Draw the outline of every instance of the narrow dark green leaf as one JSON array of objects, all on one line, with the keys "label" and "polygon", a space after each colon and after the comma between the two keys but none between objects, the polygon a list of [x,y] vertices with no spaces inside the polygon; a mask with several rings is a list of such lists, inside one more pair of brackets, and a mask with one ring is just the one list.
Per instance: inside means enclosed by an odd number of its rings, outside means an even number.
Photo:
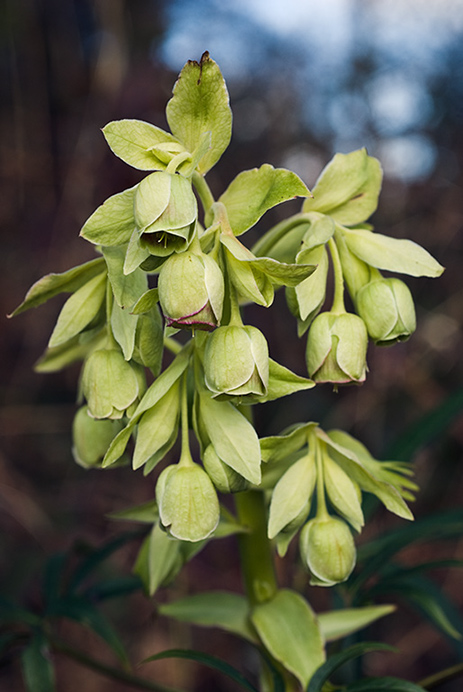
[{"label": "narrow dark green leaf", "polygon": [[377,677],[373,678],[368,678],[356,682],[350,685],[346,688],[345,692],[425,692],[424,688],[414,683],[394,677]]},{"label": "narrow dark green leaf", "polygon": [[64,583],[64,576],[68,555],[63,551],[52,556],[47,562],[45,569],[43,584],[43,590],[47,607],[60,598]]},{"label": "narrow dark green leaf", "polygon": [[307,692],[322,692],[323,686],[334,672],[348,662],[363,655],[372,651],[397,651],[392,647],[386,644],[371,642],[363,642],[352,646],[340,652],[329,657],[328,660],[319,667],[312,677],[307,688]]},{"label": "narrow dark green leaf", "polygon": [[220,672],[233,680],[239,684],[246,690],[250,692],[259,692],[257,688],[253,685],[236,669],[224,661],[218,658],[195,650],[177,649],[172,649],[160,653],[145,659],[142,663],[159,660],[167,658],[182,658],[198,662]]},{"label": "narrow dark green leaf", "polygon": [[140,579],[136,576],[128,576],[124,577],[118,577],[102,581],[93,585],[84,592],[85,597],[92,601],[98,602],[127,595],[135,592],[141,590],[142,586]]},{"label": "narrow dark green leaf", "polygon": [[42,632],[37,632],[30,641],[28,645],[23,651],[21,657],[21,667],[27,692],[51,692],[55,689],[54,678],[54,672],[46,640]]},{"label": "narrow dark green leaf", "polygon": [[33,625],[39,625],[41,621],[41,617],[32,612],[18,606],[5,598],[0,597],[0,623],[3,624],[15,623]]}]

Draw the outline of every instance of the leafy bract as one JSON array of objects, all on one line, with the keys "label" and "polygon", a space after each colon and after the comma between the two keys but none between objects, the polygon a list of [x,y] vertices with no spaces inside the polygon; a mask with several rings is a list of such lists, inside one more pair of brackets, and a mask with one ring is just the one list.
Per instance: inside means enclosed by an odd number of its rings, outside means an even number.
[{"label": "leafy bract", "polygon": [[378,160],[367,155],[366,149],[360,149],[347,154],[336,154],[322,172],[313,191],[313,196],[305,200],[303,207],[304,212],[316,211],[327,214],[340,223],[347,225],[352,225],[363,222],[376,210],[382,179],[382,171]]},{"label": "leafy bract", "polygon": [[81,230],[80,235],[88,241],[96,245],[115,246],[123,244],[128,242],[135,227],[134,210],[134,199],[136,190],[138,186],[137,185],[122,192],[109,197],[88,219]]},{"label": "leafy bract", "polygon": [[[168,148],[178,144],[177,140],[169,133],[147,122],[130,119],[109,122],[103,129],[103,133],[113,153],[126,163],[140,170],[164,170],[169,161]],[[166,153],[162,156],[163,148]],[[157,149],[160,145],[165,147]]]},{"label": "leafy bract", "polygon": [[225,192],[219,197],[219,202],[223,203],[227,210],[229,221],[235,235],[240,235],[253,226],[263,215],[266,211],[283,202],[298,196],[303,197],[310,195],[310,191],[299,177],[291,171],[282,168],[276,169],[269,164],[263,164],[259,169],[255,168],[241,173],[232,181]]},{"label": "leafy bract", "polygon": [[108,268],[108,276],[113,292],[115,301],[121,308],[130,310],[133,306],[147,290],[147,279],[146,275],[141,269],[137,269],[128,275],[124,275],[123,270],[125,251],[125,247],[104,247],[103,252]]},{"label": "leafy bract", "polygon": [[88,326],[97,315],[103,303],[106,289],[106,273],[104,272],[89,280],[89,281],[82,286],[67,300],[62,309],[49,341],[49,347],[56,347],[61,345],[68,341],[78,334]]},{"label": "leafy bract", "polygon": [[193,152],[204,143],[204,133],[210,133],[210,146],[197,165],[197,170],[202,174],[207,173],[218,160],[227,147],[230,141],[232,119],[227,89],[219,68],[206,51],[199,62],[193,61],[188,61],[182,70],[174,87],[173,96],[167,105],[166,112],[167,120],[174,136],[183,143],[189,152]]}]

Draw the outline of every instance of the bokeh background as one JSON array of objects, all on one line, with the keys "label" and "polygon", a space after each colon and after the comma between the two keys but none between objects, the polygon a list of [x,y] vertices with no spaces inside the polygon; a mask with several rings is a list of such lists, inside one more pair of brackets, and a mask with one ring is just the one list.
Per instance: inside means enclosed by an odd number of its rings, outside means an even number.
[{"label": "bokeh background", "polygon": [[[46,556],[69,548],[75,540],[98,544],[121,530],[106,514],[152,498],[154,481],[124,469],[86,472],[72,461],[70,431],[75,408],[77,368],[46,376],[33,373],[33,366],[45,347],[62,302],[61,298],[9,322],[4,317],[21,301],[28,287],[45,273],[64,270],[94,257],[92,248],[77,236],[84,221],[105,198],[134,184],[143,176],[112,156],[99,129],[112,119],[138,118],[166,128],[164,109],[178,72],[188,59],[199,59],[205,49],[219,63],[229,87],[234,120],[233,143],[209,176],[212,190],[219,195],[238,171],[267,163],[294,169],[310,187],[332,155],[364,146],[383,163],[385,178],[380,204],[372,220],[379,232],[413,239],[426,247],[448,269],[439,280],[407,279],[416,299],[419,329],[409,342],[387,349],[369,348],[370,375],[363,387],[342,389],[336,395],[326,386],[257,410],[260,435],[271,434],[300,419],[320,421],[325,427],[342,426],[363,441],[377,457],[413,460],[422,491],[415,506],[418,517],[438,509],[461,506],[463,491],[462,461],[463,417],[461,316],[463,307],[463,0],[180,0],[3,0],[0,6],[1,251],[0,256],[1,373],[0,444],[0,564],[2,592],[34,605],[40,598],[38,585]],[[135,662],[168,646],[191,645],[221,653],[240,666],[252,666],[239,646],[224,635],[185,630],[155,617],[153,606],[137,594],[113,607],[112,615]],[[437,632],[406,609],[391,617],[376,634],[403,649],[399,657],[371,656],[369,674],[396,674],[413,680],[456,662],[462,647],[444,642]],[[174,587],[177,595],[204,587],[240,589],[233,540],[226,540],[203,552]],[[269,317],[264,308],[248,309],[247,318],[267,331],[272,357],[303,374],[305,339],[299,340],[281,294],[274,302],[278,317]],[[236,689],[193,666],[159,664],[145,667],[142,672],[190,690]],[[58,656],[58,690],[126,690]],[[463,557],[461,540],[403,554],[404,561],[442,556]],[[0,689],[15,692],[24,689],[17,663],[9,659],[0,663]],[[90,647],[103,660],[113,660],[96,639],[68,625],[63,632],[82,648]],[[461,608],[463,596],[459,571],[439,572],[438,580]],[[118,552],[113,561],[115,572],[129,572],[135,553],[133,548]],[[318,609],[330,606],[326,591],[303,587]],[[284,210],[275,210],[262,220],[257,233],[278,220]],[[375,520],[372,532],[398,523],[381,514]],[[289,565],[279,565],[283,583],[299,577]],[[441,689],[459,690],[458,682]]]}]

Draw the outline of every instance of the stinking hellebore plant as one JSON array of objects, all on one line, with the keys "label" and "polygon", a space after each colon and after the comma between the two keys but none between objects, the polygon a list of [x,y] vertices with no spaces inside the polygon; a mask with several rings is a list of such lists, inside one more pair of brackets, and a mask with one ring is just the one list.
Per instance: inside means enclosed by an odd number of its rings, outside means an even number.
[{"label": "stinking hellebore plant", "polygon": [[[183,566],[207,541],[236,533],[239,543],[246,596],[216,592],[203,596],[202,605],[216,626],[235,631],[254,643],[263,654],[261,690],[274,690],[270,670],[279,671],[287,690],[305,689],[326,656],[327,630],[304,597],[291,589],[279,589],[273,566],[273,550],[284,556],[292,539],[299,533],[300,554],[311,584],[328,587],[348,579],[357,561],[354,537],[363,527],[362,493],[374,494],[389,511],[404,519],[413,519],[407,504],[416,489],[406,463],[376,461],[361,443],[340,430],[324,431],[317,422],[301,422],[278,434],[260,439],[252,421],[250,404],[264,403],[326,382],[334,386],[365,381],[368,339],[385,346],[408,338],[416,327],[412,296],[402,280],[382,276],[382,271],[436,278],[444,270],[426,250],[409,240],[391,238],[375,232],[366,221],[376,209],[382,177],[380,163],[363,149],[335,156],[321,174],[312,193],[294,172],[266,164],[240,173],[215,200],[205,178],[230,143],[232,119],[226,86],[216,63],[205,53],[199,63],[190,61],[183,68],[165,112],[171,133],[143,121],[123,120],[109,123],[102,131],[114,155],[147,175],[136,185],[107,199],[85,222],[80,235],[94,246],[98,257],[61,274],[49,274],[32,286],[14,316],[64,291],[71,294],[63,306],[46,351],[36,366],[39,373],[58,370],[77,360],[83,361],[79,398],[81,402],[73,427],[75,460],[84,467],[106,467],[127,462],[131,453],[133,469],[143,468],[145,476],[157,471],[180,436],[181,446],[179,461],[164,466],[153,485],[152,527],[134,566],[151,595],[174,578]],[[296,319],[299,336],[307,332],[307,378],[272,360],[264,333],[243,321],[243,304],[253,302],[268,309],[280,287],[285,287],[289,309]],[[301,211],[266,231],[250,250],[240,239],[270,208],[297,197],[302,199]],[[174,616],[198,623],[187,603],[178,602]],[[220,495],[234,492],[236,517],[222,507]],[[384,608],[372,606],[362,626],[385,614]],[[334,276],[333,304],[325,306],[326,285]],[[354,611],[351,623],[343,624],[345,635],[361,627]],[[173,354],[169,366],[162,368],[164,348]],[[347,290],[356,312],[349,312],[344,301]],[[175,338],[181,329],[190,333],[190,340]],[[198,443],[191,448],[191,429]]]}]

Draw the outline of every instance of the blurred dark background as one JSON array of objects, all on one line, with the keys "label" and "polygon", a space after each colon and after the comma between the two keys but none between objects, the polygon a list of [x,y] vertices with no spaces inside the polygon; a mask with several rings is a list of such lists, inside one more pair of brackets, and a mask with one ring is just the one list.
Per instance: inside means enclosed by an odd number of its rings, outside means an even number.
[{"label": "blurred dark background", "polygon": [[[417,517],[437,509],[462,505],[463,394],[461,341],[463,224],[463,2],[459,0],[229,0],[2,0],[0,5],[1,97],[0,102],[2,251],[0,255],[0,315],[11,312],[34,281],[50,271],[61,271],[94,257],[92,247],[77,236],[84,221],[105,198],[136,183],[143,176],[112,155],[99,130],[110,120],[135,117],[166,128],[164,109],[179,70],[188,59],[199,59],[205,49],[220,65],[228,84],[234,116],[233,143],[208,178],[218,196],[238,171],[265,163],[292,168],[311,186],[332,155],[364,146],[384,164],[384,189],[373,222],[379,232],[412,239],[426,247],[447,268],[440,280],[406,279],[416,299],[419,329],[410,341],[390,349],[369,348],[370,375],[363,387],[343,389],[337,394],[324,387],[257,410],[260,435],[274,434],[296,420],[318,420],[326,427],[343,427],[363,441],[377,457],[413,460],[422,491],[415,506]],[[86,472],[72,461],[70,434],[79,368],[47,376],[35,374],[32,366],[44,350],[63,299],[58,298],[9,322],[2,317],[0,439],[0,560],[3,592],[34,603],[45,556],[68,548],[76,538],[98,544],[122,528],[104,517],[107,513],[151,499],[155,481],[125,469]],[[394,658],[372,658],[371,674],[393,674],[415,679],[455,662],[455,650],[407,610],[391,617],[381,634],[404,651]],[[207,651],[211,634],[173,627],[164,620],[156,621],[142,596],[134,596],[112,613],[135,661],[173,645],[195,645]],[[240,589],[235,550],[230,539],[206,549],[176,586],[177,593],[204,587]],[[305,339],[299,341],[282,293],[274,302],[279,315],[270,319],[263,308],[249,309],[247,317],[267,331],[272,356],[303,375]],[[126,690],[63,659],[58,660],[58,690]],[[155,664],[145,672],[192,690],[219,689],[205,674],[190,666]],[[23,690],[18,665],[6,660],[0,669],[0,690]],[[461,608],[463,593],[458,570],[440,575],[446,589]],[[243,655],[225,635],[212,638],[216,653]],[[132,549],[117,554],[114,569],[129,572],[135,554]],[[308,589],[309,596],[320,610],[329,606],[329,597],[324,590]],[[462,558],[462,541],[439,547],[439,554]],[[400,522],[381,514],[374,524],[375,531]],[[287,210],[272,211],[258,226],[264,230]],[[89,640],[71,628],[66,633],[85,649]],[[293,578],[292,567],[280,565],[283,582]],[[416,553],[403,559],[423,559]]]}]

